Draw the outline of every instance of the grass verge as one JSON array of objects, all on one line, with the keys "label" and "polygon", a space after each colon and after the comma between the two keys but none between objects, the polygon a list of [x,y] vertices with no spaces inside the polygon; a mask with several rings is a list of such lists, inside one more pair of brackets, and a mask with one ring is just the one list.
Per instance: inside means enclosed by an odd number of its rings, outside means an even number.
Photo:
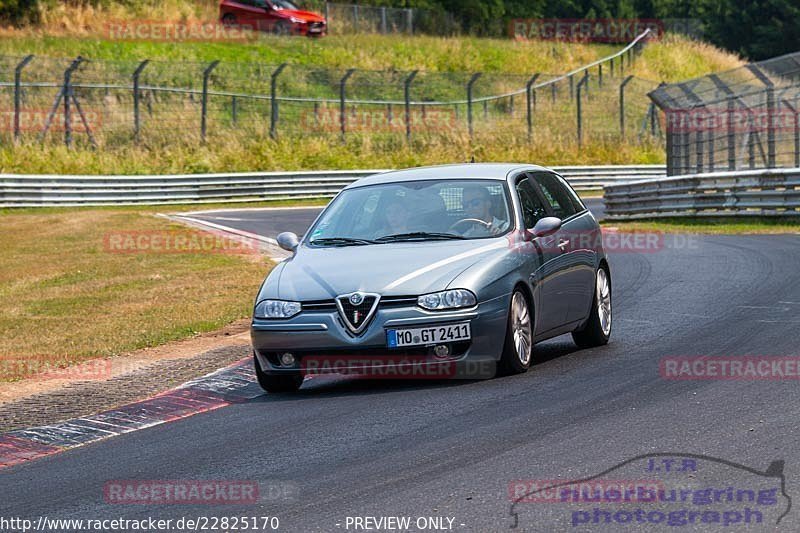
[{"label": "grass verge", "polygon": [[614,227],[624,231],[641,231],[667,233],[727,234],[795,234],[800,233],[800,219],[787,217],[764,218],[718,217],[698,217],[696,218],[663,218],[626,222],[605,220],[600,223],[605,227]]},{"label": "grass verge", "polygon": [[118,208],[111,209],[4,210],[0,227],[0,245],[4,249],[0,274],[0,331],[0,380],[16,379],[37,371],[33,364],[20,373],[19,362],[27,360],[54,366],[66,366],[97,357],[112,356],[217,329],[237,319],[249,316],[253,299],[261,281],[272,265],[261,254],[224,253],[224,246],[200,249],[187,246],[180,252],[167,253],[128,246],[122,254],[109,239],[116,235],[159,237],[201,235],[155,215],[159,208]]}]

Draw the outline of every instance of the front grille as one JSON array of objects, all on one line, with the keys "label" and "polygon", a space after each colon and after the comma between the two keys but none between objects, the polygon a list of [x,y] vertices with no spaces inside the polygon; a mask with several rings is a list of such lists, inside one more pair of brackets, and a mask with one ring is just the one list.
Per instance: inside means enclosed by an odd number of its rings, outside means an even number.
[{"label": "front grille", "polygon": [[370,313],[377,298],[374,296],[365,295],[361,303],[357,305],[353,305],[347,297],[339,297],[339,303],[341,307],[342,317],[353,329],[358,329],[371,317]]},{"label": "front grille", "polygon": [[382,298],[380,304],[379,302],[379,307],[394,307],[415,306],[417,302],[417,296],[393,296],[389,297]]},{"label": "front grille", "polygon": [[336,304],[334,300],[318,300],[316,301],[312,301],[302,302],[302,309],[309,311],[334,311],[337,309]]},{"label": "front grille", "polygon": [[[380,308],[389,308],[398,307],[415,306],[417,301],[417,296],[388,296],[382,298],[378,306]],[[324,312],[337,311],[336,300],[315,300],[311,301],[302,302],[302,308],[306,311]]]}]

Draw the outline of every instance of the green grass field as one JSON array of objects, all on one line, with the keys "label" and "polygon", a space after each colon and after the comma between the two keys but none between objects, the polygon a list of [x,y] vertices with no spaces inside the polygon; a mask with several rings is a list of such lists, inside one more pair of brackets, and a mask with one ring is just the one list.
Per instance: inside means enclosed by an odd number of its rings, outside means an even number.
[{"label": "green grass field", "polygon": [[[648,45],[628,72],[640,78],[630,88],[629,134],[621,140],[617,131],[616,90],[613,79],[585,105],[584,144],[578,147],[575,135],[575,112],[562,87],[556,104],[540,97],[533,140],[527,140],[523,97],[518,98],[512,115],[508,100],[491,105],[485,118],[477,109],[475,138],[468,137],[463,105],[452,127],[416,135],[409,145],[401,132],[373,134],[361,132],[341,142],[335,129],[321,134],[296,127],[310,110],[283,106],[277,141],[267,136],[266,104],[232,125],[230,102],[211,100],[208,143],[199,142],[199,117],[183,103],[145,121],[143,144],[136,146],[131,142],[130,110],[115,104],[99,135],[100,148],[93,151],[79,134],[76,148],[66,151],[57,132],[41,144],[32,133],[22,145],[12,146],[8,132],[0,132],[0,171],[20,173],[160,173],[341,168],[386,168],[476,159],[482,161],[523,160],[547,164],[659,163],[664,159],[662,141],[641,136],[640,125],[649,100],[644,95],[661,81],[675,81],[740,65],[740,59],[706,44],[674,36]],[[109,39],[107,20],[189,20],[211,16],[212,11],[188,10],[193,4],[177,0],[133,8],[110,3],[111,7],[98,9],[62,6],[45,16],[43,26],[0,30],[0,55],[15,56],[35,54],[41,58],[84,56],[97,62],[87,68],[94,73],[101,61],[133,63],[147,58],[158,63],[161,75],[198,87],[195,65],[221,59],[213,87],[225,89],[228,75],[241,70],[240,63],[274,65],[285,61],[292,65],[283,76],[281,90],[303,90],[302,69],[356,69],[379,71],[422,69],[415,97],[447,99],[464,98],[464,80],[470,72],[485,72],[476,87],[478,97],[524,87],[524,80],[534,72],[559,74],[614,52],[622,46],[451,37],[361,35],[331,36],[322,39],[290,38],[262,35],[252,42],[179,42]],[[380,96],[384,89],[370,84],[378,74],[355,74],[351,92],[358,97]],[[240,73],[240,83],[248,92],[267,93],[267,85]],[[331,86],[309,84],[308,95],[336,95]],[[37,106],[46,110],[51,104],[52,96],[43,96]],[[2,106],[12,106],[8,91],[0,96]],[[180,81],[190,69],[195,68],[192,82]],[[129,83],[127,75],[119,75],[122,82]]]}]

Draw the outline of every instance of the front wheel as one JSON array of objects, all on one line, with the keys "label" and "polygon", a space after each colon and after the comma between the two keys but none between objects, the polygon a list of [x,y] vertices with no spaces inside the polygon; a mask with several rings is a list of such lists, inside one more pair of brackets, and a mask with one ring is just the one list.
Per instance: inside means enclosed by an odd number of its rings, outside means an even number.
[{"label": "front wheel", "polygon": [[521,290],[517,289],[513,292],[508,320],[506,337],[500,362],[500,371],[504,374],[517,374],[526,372],[530,366],[532,357],[532,324],[530,308],[527,299]]},{"label": "front wheel", "polygon": [[298,391],[303,382],[303,376],[300,374],[284,374],[276,375],[263,373],[258,360],[254,353],[254,364],[256,376],[259,384],[263,390],[269,393],[286,393]]},{"label": "front wheel", "polygon": [[601,266],[596,273],[596,285],[593,298],[591,314],[587,323],[581,330],[572,332],[573,339],[578,346],[584,348],[600,346],[607,344],[610,338],[612,321],[611,293],[611,283],[607,270]]},{"label": "front wheel", "polygon": [[289,24],[282,20],[278,20],[275,24],[273,28],[273,33],[278,36],[286,36],[291,35],[291,28]]}]

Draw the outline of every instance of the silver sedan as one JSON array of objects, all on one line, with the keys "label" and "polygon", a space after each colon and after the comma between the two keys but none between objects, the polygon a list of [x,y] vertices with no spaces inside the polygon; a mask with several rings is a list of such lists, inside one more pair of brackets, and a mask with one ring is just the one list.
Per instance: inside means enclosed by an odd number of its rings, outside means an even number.
[{"label": "silver sedan", "polygon": [[395,171],[364,178],[343,189],[322,212],[301,240],[294,233],[279,234],[278,243],[294,254],[276,266],[263,283],[256,299],[251,329],[257,378],[267,392],[297,391],[306,375],[330,372],[382,377],[483,378],[526,371],[532,363],[535,342],[567,333],[582,347],[607,344],[611,333],[611,278],[599,225],[572,188],[557,173],[542,167],[522,164],[462,164]]}]

